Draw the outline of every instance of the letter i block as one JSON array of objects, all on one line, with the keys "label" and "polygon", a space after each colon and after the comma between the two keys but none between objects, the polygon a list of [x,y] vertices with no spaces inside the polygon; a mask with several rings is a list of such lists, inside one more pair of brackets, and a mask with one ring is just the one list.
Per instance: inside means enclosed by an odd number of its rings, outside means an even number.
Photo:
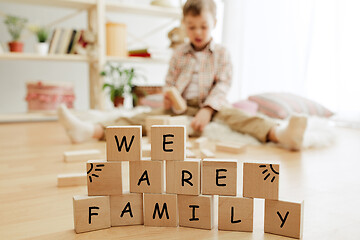
[{"label": "letter i block", "polygon": [[299,203],[287,202],[283,201],[271,200],[265,199],[265,207],[264,230],[265,232],[289,237],[298,238],[302,238],[303,226],[303,218],[304,202]]},{"label": "letter i block", "polygon": [[139,225],[143,224],[143,194],[135,194],[129,193],[131,194],[118,195],[114,196],[110,196],[110,202],[111,222],[111,226]]},{"label": "letter i block", "polygon": [[270,164],[248,163],[244,163],[243,168],[243,196],[250,198],[260,198],[277,200],[279,193],[278,194],[279,186],[279,164]]},{"label": "letter i block", "polygon": [[169,125],[156,125],[151,127],[151,140],[152,144],[151,151],[151,160],[177,160],[183,161],[186,157],[186,138],[185,134],[186,134],[185,126]]},{"label": "letter i block", "polygon": [[110,211],[109,196],[96,196],[92,197],[86,196],[82,196],[78,195],[73,197],[73,202],[74,222],[75,232],[78,233],[102,229],[110,227]]},{"label": "letter i block", "polygon": [[122,194],[122,172],[121,168],[122,164],[121,162],[110,162],[95,160],[91,160],[87,162],[87,182],[88,194],[89,196],[110,195],[117,195]]},{"label": "letter i block", "polygon": [[243,231],[253,232],[253,206],[254,200],[250,198],[231,197],[225,196],[219,196],[218,221],[218,229],[220,230]]},{"label": "letter i block", "polygon": [[107,161],[140,161],[141,157],[141,149],[142,127],[140,126],[119,126],[115,127],[106,127],[106,143]]},{"label": "letter i block", "polygon": [[237,190],[237,160],[231,160],[205,159],[202,161],[201,174],[202,194],[207,195],[223,195],[236,196]]},{"label": "letter i block", "polygon": [[190,195],[200,195],[200,159],[191,159],[193,160],[177,161],[166,161],[166,181],[167,193],[172,193]]},{"label": "letter i block", "polygon": [[178,223],[177,195],[173,194],[144,194],[144,225],[149,226],[156,226],[173,227],[177,227]]},{"label": "letter i block", "polygon": [[212,229],[214,220],[213,217],[213,196],[198,196],[182,195],[178,195],[179,217],[179,226],[206,229]]},{"label": "letter i block", "polygon": [[135,193],[163,193],[164,186],[163,161],[141,160],[143,161],[137,161],[129,162],[130,178],[130,192]]}]

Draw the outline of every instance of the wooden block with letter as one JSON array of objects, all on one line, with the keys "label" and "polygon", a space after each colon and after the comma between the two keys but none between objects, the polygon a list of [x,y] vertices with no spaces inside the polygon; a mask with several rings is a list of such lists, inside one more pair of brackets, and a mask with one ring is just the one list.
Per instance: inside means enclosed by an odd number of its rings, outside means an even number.
[{"label": "wooden block with letter", "polygon": [[218,219],[218,229],[221,230],[242,231],[253,232],[253,212],[254,200],[250,198],[246,198],[223,196],[219,196]]},{"label": "wooden block with letter", "polygon": [[142,160],[143,161],[135,161],[129,162],[130,186],[130,192],[135,193],[163,193],[164,184],[163,169],[164,171],[163,161]]},{"label": "wooden block with letter", "polygon": [[110,220],[110,205],[108,196],[82,196],[78,195],[73,197],[73,206],[74,222],[75,232],[79,233],[107,228],[111,227]]},{"label": "wooden block with letter", "polygon": [[122,162],[108,162],[95,160],[91,160],[87,162],[87,180],[88,194],[89,196],[108,195],[115,195],[122,194]]},{"label": "wooden block with letter", "polygon": [[304,202],[298,203],[265,199],[265,207],[264,230],[265,232],[289,237],[298,238],[302,238],[303,226],[303,218]]},{"label": "wooden block with letter", "polygon": [[245,151],[245,146],[243,146],[227,143],[217,143],[216,146],[216,151],[228,152],[229,153],[237,154]]},{"label": "wooden block with letter", "polygon": [[213,196],[198,196],[182,195],[178,195],[179,219],[179,226],[185,227],[189,227],[205,229],[212,229],[214,224],[213,213]]},{"label": "wooden block with letter", "polygon": [[207,195],[222,195],[235,196],[237,192],[237,160],[230,160],[208,159],[203,159],[201,169],[201,174],[202,194]]},{"label": "wooden block with letter", "polygon": [[140,161],[141,157],[141,150],[142,126],[118,126],[116,127],[107,127],[105,133],[106,131],[106,143],[107,161]]},{"label": "wooden block with letter", "polygon": [[185,159],[186,149],[186,131],[184,126],[156,125],[151,127],[151,133],[152,131],[151,138],[152,145],[151,148],[151,160],[176,160],[181,161]]},{"label": "wooden block with letter", "polygon": [[150,194],[144,193],[144,225],[149,226],[153,226],[176,227],[178,224],[178,212],[177,199],[177,195],[173,194]]},{"label": "wooden block with letter", "polygon": [[83,150],[69,151],[64,152],[64,161],[67,162],[76,162],[87,161],[91,159],[98,159],[102,157],[102,155],[100,151],[96,149],[91,149],[87,150]]},{"label": "wooden block with letter", "polygon": [[187,110],[187,105],[185,100],[184,100],[179,92],[176,87],[170,87],[165,90],[165,91],[169,98],[171,102],[174,109],[175,110],[181,112],[185,112],[186,108]]},{"label": "wooden block with letter", "polygon": [[260,198],[277,200],[279,193],[278,194],[279,186],[279,164],[272,164],[250,163],[244,163],[243,168],[243,196],[251,198]]},{"label": "wooden block with letter", "polygon": [[60,187],[76,186],[80,186],[87,185],[87,175],[84,171],[84,173],[75,173],[63,174],[59,174],[57,177],[57,186]]},{"label": "wooden block with letter", "polygon": [[110,196],[110,202],[111,222],[111,226],[139,225],[143,224],[143,195],[136,193],[126,194],[120,195]]}]

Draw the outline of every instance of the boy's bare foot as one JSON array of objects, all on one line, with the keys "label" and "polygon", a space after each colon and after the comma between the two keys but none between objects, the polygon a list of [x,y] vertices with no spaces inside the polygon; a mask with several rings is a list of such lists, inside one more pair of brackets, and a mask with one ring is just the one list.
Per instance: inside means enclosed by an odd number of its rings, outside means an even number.
[{"label": "boy's bare foot", "polygon": [[79,143],[91,140],[93,138],[95,131],[95,125],[92,123],[86,122],[79,119],[69,111],[69,109],[63,104],[59,106],[58,110],[58,114],[59,120],[62,124],[66,130],[67,133],[73,143]]},{"label": "boy's bare foot", "polygon": [[303,116],[292,116],[289,121],[287,126],[283,127],[277,127],[275,130],[275,136],[277,140],[277,142],[283,146],[285,148],[295,151],[299,151],[302,147],[303,142],[304,134],[307,124],[307,118]]}]

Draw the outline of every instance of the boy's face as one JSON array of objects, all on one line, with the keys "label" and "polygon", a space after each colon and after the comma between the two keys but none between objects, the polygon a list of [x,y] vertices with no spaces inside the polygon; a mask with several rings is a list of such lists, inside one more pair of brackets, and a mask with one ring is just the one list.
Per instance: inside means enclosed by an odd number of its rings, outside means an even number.
[{"label": "boy's face", "polygon": [[206,47],[206,46],[209,42],[211,39],[211,33],[214,28],[216,23],[214,18],[209,11],[203,11],[200,15],[196,16],[189,14],[184,17],[184,23],[187,35],[188,36],[190,41],[193,45],[195,48],[195,50],[201,50]]}]

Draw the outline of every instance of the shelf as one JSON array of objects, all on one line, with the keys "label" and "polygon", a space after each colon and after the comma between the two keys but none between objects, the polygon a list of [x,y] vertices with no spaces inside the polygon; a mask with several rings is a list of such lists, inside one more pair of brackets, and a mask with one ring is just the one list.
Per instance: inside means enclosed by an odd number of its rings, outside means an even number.
[{"label": "shelf", "polygon": [[63,61],[84,62],[89,62],[90,58],[86,56],[81,55],[69,54],[53,54],[44,56],[35,54],[36,53],[7,53],[3,54],[0,54],[0,60],[28,60],[49,61]]},{"label": "shelf", "polygon": [[110,12],[118,12],[136,14],[145,15],[149,15],[159,17],[165,17],[176,18],[180,19],[182,16],[181,9],[179,8],[162,7],[142,4],[125,4],[120,2],[112,1],[114,0],[110,1],[107,1],[106,6],[106,10]]},{"label": "shelf", "polygon": [[16,3],[23,4],[46,6],[59,7],[69,8],[82,9],[86,9],[96,5],[96,0],[0,0],[0,2]]},{"label": "shelf", "polygon": [[169,63],[169,59],[161,58],[154,58],[136,57],[121,57],[111,56],[107,56],[107,61],[114,62],[133,63],[139,63],[158,64],[165,64]]}]

